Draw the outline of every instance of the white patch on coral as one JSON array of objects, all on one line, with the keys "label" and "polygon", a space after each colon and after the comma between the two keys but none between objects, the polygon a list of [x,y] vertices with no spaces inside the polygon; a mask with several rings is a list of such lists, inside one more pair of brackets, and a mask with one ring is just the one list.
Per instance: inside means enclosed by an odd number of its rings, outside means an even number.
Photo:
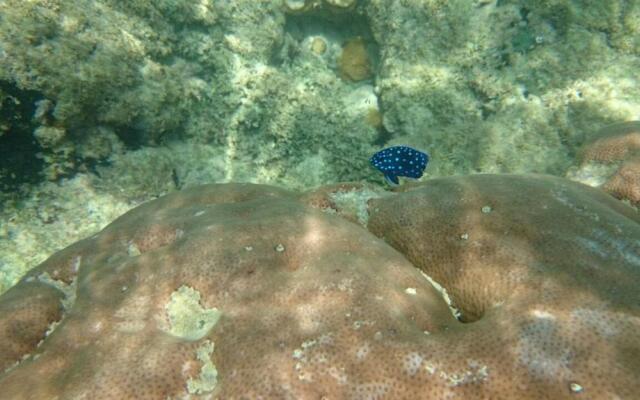
[{"label": "white patch on coral", "polygon": [[171,294],[169,301],[165,306],[166,314],[169,321],[169,325],[161,324],[160,328],[171,335],[187,340],[198,340],[206,336],[209,332],[217,323],[222,313],[217,308],[205,309],[200,303],[201,293],[190,287],[183,285]]},{"label": "white patch on coral", "polygon": [[415,375],[419,371],[423,361],[423,357],[419,353],[415,352],[411,352],[406,355],[403,359],[403,368],[405,372],[411,376]]},{"label": "white patch on coral", "polygon": [[217,385],[217,379],[218,373],[216,368],[212,361],[211,356],[214,350],[214,343],[206,339],[197,350],[196,353],[197,358],[202,364],[199,375],[197,377],[189,378],[187,382],[187,389],[190,394],[203,394],[213,391]]},{"label": "white patch on coral", "polygon": [[330,376],[336,380],[339,385],[343,385],[347,384],[348,380],[347,376],[343,367],[339,367],[333,366],[329,368],[328,372],[329,376]]},{"label": "white patch on coral", "polygon": [[518,363],[527,368],[531,375],[539,379],[562,379],[570,375],[569,365],[571,361],[572,351],[568,344],[563,342],[558,325],[554,320],[546,318],[536,319],[530,321],[522,327],[516,347],[515,353]]},{"label": "white patch on coral", "polygon": [[428,280],[431,284],[441,295],[444,300],[448,306],[453,316],[457,319],[460,317],[461,313],[457,308],[453,307],[451,299],[448,294],[445,288],[442,286],[432,278],[422,271],[420,271],[423,277]]},{"label": "white patch on coral", "polygon": [[424,367],[425,370],[431,375],[432,375],[436,372],[437,368],[436,365],[430,362],[425,362]]},{"label": "white patch on coral", "polygon": [[417,293],[417,292],[416,288],[407,288],[405,289],[405,293],[407,293],[407,294],[415,296]]},{"label": "white patch on coral", "polygon": [[554,315],[547,311],[542,310],[538,309],[535,309],[530,312],[532,316],[536,318],[545,319],[555,320],[556,319]]},{"label": "white patch on coral", "polygon": [[565,176],[569,179],[575,181],[594,187],[601,187],[606,181],[619,167],[616,163],[608,164],[594,162],[590,162],[582,166],[570,168]]},{"label": "white patch on coral", "polygon": [[335,203],[338,208],[349,214],[355,214],[360,225],[367,227],[369,215],[368,206],[368,201],[371,199],[383,197],[383,193],[376,192],[367,188],[344,191],[338,191],[330,195],[331,200]]},{"label": "white patch on coral", "polygon": [[[333,343],[332,333],[327,333],[315,339],[310,339],[302,342],[299,348],[293,350],[292,354],[292,358],[297,361],[294,367],[298,375],[298,379],[307,382],[312,382],[314,377],[313,370],[320,364],[327,364],[329,360],[322,347],[329,346]],[[340,380],[344,379],[346,382],[346,375],[340,376],[340,369],[335,369],[329,372],[334,374],[336,379]]]},{"label": "white patch on coral", "polygon": [[370,346],[368,342],[364,342],[361,346],[358,347],[355,354],[358,361],[362,361],[366,358],[370,351]]},{"label": "white patch on coral", "polygon": [[298,348],[299,349],[294,349],[293,354],[292,352],[292,357],[295,359],[301,359],[303,356],[303,350]]},{"label": "white patch on coral", "polygon": [[[474,383],[486,381],[489,376],[488,367],[473,359],[468,359],[467,364],[468,368],[460,371],[448,372],[440,369],[438,376],[444,380],[449,387],[454,387]],[[436,370],[436,366],[432,366],[428,373],[433,374]]]}]

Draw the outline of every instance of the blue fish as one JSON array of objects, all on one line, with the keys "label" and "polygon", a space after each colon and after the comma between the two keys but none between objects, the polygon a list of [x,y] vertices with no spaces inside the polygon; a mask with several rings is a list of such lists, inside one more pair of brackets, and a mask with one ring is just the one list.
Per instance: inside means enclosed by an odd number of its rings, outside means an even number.
[{"label": "blue fish", "polygon": [[416,179],[421,177],[429,160],[429,156],[425,153],[407,146],[392,146],[377,152],[369,159],[371,165],[383,173],[387,182],[394,185],[399,185],[398,177],[402,176]]}]

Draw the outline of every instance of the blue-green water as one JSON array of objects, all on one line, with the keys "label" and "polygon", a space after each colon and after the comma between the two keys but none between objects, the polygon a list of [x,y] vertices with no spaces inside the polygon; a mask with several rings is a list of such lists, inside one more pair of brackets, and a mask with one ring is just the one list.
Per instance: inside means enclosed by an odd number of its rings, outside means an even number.
[{"label": "blue-green water", "polygon": [[[49,256],[79,240],[94,235],[125,212],[149,200],[211,183],[263,183],[298,192],[346,181],[367,187],[310,202],[326,211],[363,224],[370,212],[365,200],[393,195],[382,174],[368,162],[373,153],[390,146],[410,146],[430,154],[429,164],[417,183],[401,177],[399,191],[440,178],[487,174],[546,174],[593,186],[614,197],[626,212],[635,213],[640,202],[640,87],[637,76],[640,59],[640,2],[624,0],[609,1],[381,0],[147,1],[84,0],[32,1],[0,0],[0,293],[5,292]],[[636,272],[611,272],[609,304],[626,304],[606,321],[629,318],[629,327],[637,323],[637,297],[622,301],[615,282],[625,283],[637,272],[640,242],[634,231],[565,197],[562,190],[553,193],[555,201],[566,200],[567,211],[592,219],[591,231],[567,239],[567,247],[582,246],[608,260],[620,258],[619,268]],[[585,376],[573,376],[572,352],[563,353],[547,363],[543,354],[558,343],[551,332],[539,343],[522,344],[529,362],[564,379],[551,397],[586,395],[590,398],[630,398],[623,392],[595,390],[584,383]],[[428,364],[425,353],[413,354],[409,363],[470,386],[478,385],[479,398],[501,397],[485,385],[481,366]],[[397,398],[379,387],[362,381],[363,398]],[[631,338],[618,351],[635,355],[639,344]],[[532,265],[544,265],[544,259],[535,250],[524,259]],[[542,308],[528,311],[548,322],[552,312]],[[582,323],[605,335],[601,320]],[[338,364],[325,375],[342,383]],[[599,234],[617,225],[621,239]],[[516,220],[507,233],[536,220]],[[578,296],[589,305],[589,283]],[[402,245],[396,246],[413,265],[417,263]],[[442,389],[435,398],[462,395]],[[630,365],[620,355],[611,368]],[[323,241],[310,230],[303,240]],[[199,358],[208,358],[209,346],[200,347]],[[248,398],[258,398],[265,391],[246,391]],[[547,329],[524,321],[522,329]],[[410,216],[404,216],[401,226],[413,226]],[[532,198],[529,207],[546,206]],[[358,397],[335,393],[327,398]],[[454,241],[471,234],[461,230]],[[468,217],[480,231],[482,222]],[[273,398],[287,396],[274,389]],[[572,382],[585,389],[573,392]],[[451,204],[465,197],[456,193]],[[533,380],[545,382],[544,373]],[[603,267],[590,263],[593,272]]]}]

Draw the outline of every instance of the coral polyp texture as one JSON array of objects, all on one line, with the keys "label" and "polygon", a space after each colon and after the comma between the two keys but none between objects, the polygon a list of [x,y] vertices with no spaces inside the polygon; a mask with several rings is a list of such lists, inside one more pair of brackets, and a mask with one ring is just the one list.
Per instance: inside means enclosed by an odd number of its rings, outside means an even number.
[{"label": "coral polyp texture", "polygon": [[[117,399],[284,398],[309,399],[506,399],[633,398],[640,390],[640,338],[640,292],[636,289],[640,276],[639,218],[631,208],[600,191],[564,179],[539,176],[478,176],[438,179],[398,192],[382,192],[354,184],[337,185],[301,195],[269,186],[242,184],[206,185],[171,194],[130,211],[97,234],[56,253],[0,297],[0,399],[69,398]],[[339,216],[348,209],[365,211],[357,224]]]},{"label": "coral polyp texture", "polygon": [[581,157],[583,162],[597,161],[608,163],[625,160],[634,157],[640,157],[640,121],[630,121],[606,126],[599,130],[589,142],[583,148]]},{"label": "coral polyp texture", "polygon": [[620,199],[627,200],[632,204],[636,206],[640,206],[640,158],[637,158],[623,163],[610,179],[604,184],[603,189],[615,197]]},{"label": "coral polyp texture", "polygon": [[581,149],[581,166],[577,169],[569,172],[578,180],[583,177],[588,176],[591,171],[596,171],[599,182],[603,189],[618,199],[625,200],[636,206],[640,205],[640,121],[630,121],[602,127]]}]

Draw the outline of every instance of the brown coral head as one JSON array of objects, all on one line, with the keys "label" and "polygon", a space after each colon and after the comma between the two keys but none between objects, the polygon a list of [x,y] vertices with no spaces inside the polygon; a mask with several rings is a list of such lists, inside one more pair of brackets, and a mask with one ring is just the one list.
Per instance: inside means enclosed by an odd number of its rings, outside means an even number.
[{"label": "brown coral head", "polygon": [[263,185],[235,184],[207,185],[178,191],[133,209],[94,236],[68,248],[37,267],[0,298],[0,400],[63,399],[143,400],[168,399],[435,399],[468,400],[491,399],[637,399],[640,388],[640,308],[638,238],[640,234],[640,216],[634,210],[596,189],[551,176],[474,175],[436,179],[392,193],[354,183],[341,183],[301,194]]},{"label": "brown coral head", "polygon": [[613,196],[621,200],[626,200],[635,206],[640,206],[640,159],[633,159],[622,164],[613,176],[604,184],[603,189]]},{"label": "brown coral head", "polygon": [[365,40],[359,36],[347,40],[342,47],[342,52],[338,60],[338,67],[340,75],[343,79],[356,82],[371,78],[372,76],[372,71],[371,60],[367,49]]},{"label": "brown coral head", "polygon": [[640,153],[640,121],[629,121],[602,127],[593,137],[593,139],[586,143],[583,147],[580,158],[583,163],[594,161],[607,163],[625,160]]}]

